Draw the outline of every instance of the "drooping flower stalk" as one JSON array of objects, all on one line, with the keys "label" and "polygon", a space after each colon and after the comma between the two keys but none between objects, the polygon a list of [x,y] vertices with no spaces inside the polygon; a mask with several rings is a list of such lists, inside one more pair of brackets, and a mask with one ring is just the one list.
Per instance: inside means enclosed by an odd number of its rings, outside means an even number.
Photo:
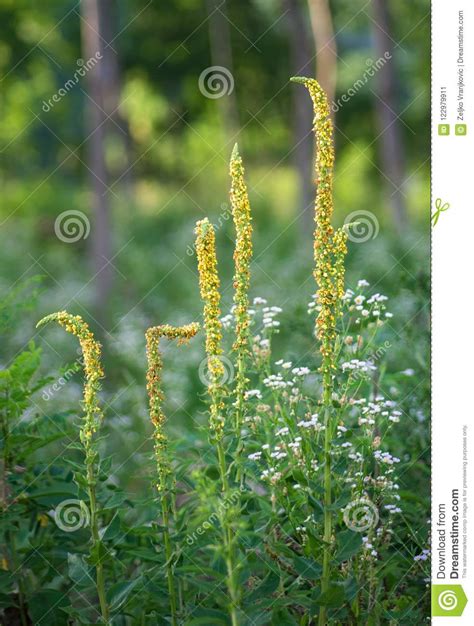
[{"label": "drooping flower stalk", "polygon": [[[223,413],[224,408],[222,383],[225,372],[221,358],[222,350],[221,344],[222,332],[220,301],[220,283],[218,275],[214,228],[207,218],[196,223],[196,249],[198,261],[199,281],[201,298],[204,304],[204,325],[206,333],[206,350],[208,362],[209,379],[207,387],[210,399],[210,440],[216,447],[220,475],[222,496],[225,502],[230,500],[230,492],[228,474],[223,443],[225,420]],[[226,582],[230,598],[229,610],[232,626],[238,626],[239,591],[236,580],[235,539],[232,524],[225,506],[221,519],[227,576]]]},{"label": "drooping flower stalk", "polygon": [[[314,275],[318,288],[317,297],[319,312],[316,321],[316,335],[319,341],[322,360],[320,369],[323,380],[323,394],[322,401],[324,413],[325,436],[324,445],[324,528],[323,567],[321,583],[322,594],[328,590],[330,582],[330,570],[333,539],[332,534],[332,509],[331,443],[334,435],[334,420],[331,404],[334,387],[334,371],[336,367],[336,324],[340,311],[340,305],[344,290],[344,264],[347,236],[344,230],[339,230],[335,233],[332,225],[333,203],[333,177],[334,155],[333,128],[327,96],[316,80],[303,77],[295,77],[290,80],[303,84],[307,88],[312,99],[314,112],[313,128],[316,140],[315,180],[317,188],[315,207],[314,257],[315,263]],[[326,625],[326,607],[322,606],[319,613],[319,626]]]},{"label": "drooping flower stalk", "polygon": [[161,503],[168,589],[171,615],[171,622],[174,626],[178,625],[176,592],[174,579],[173,550],[170,532],[170,493],[172,496],[174,485],[167,445],[167,438],[164,431],[165,417],[163,410],[164,394],[162,388],[162,375],[163,363],[159,347],[160,339],[164,337],[170,340],[178,339],[178,345],[188,341],[199,331],[199,324],[193,322],[192,324],[176,327],[168,325],[162,325],[150,328],[146,332],[146,345],[148,365],[147,374],[147,389],[149,400],[150,417],[154,428],[154,449],[158,480],[156,486]]},{"label": "drooping flower stalk", "polygon": [[233,285],[234,289],[235,340],[232,348],[236,353],[236,415],[235,426],[237,438],[239,435],[243,416],[244,402],[244,395],[247,383],[246,372],[246,361],[250,352],[249,345],[249,328],[250,324],[249,307],[250,265],[252,254],[252,221],[246,184],[244,178],[244,167],[236,143],[232,153],[230,164],[231,187],[230,194],[231,207],[236,233],[236,242],[233,256],[235,269]]},{"label": "drooping flower stalk", "polygon": [[96,494],[98,451],[94,436],[99,429],[103,419],[103,412],[99,402],[98,393],[101,388],[100,380],[104,377],[101,361],[101,344],[95,339],[86,322],[79,316],[74,316],[65,311],[61,311],[47,316],[38,322],[37,328],[51,321],[56,321],[67,331],[78,338],[82,352],[85,375],[85,381],[83,393],[83,402],[84,416],[80,432],[80,440],[83,446],[85,455],[86,477],[89,499],[91,539],[92,543],[91,553],[93,554],[96,565],[96,584],[102,617],[105,624],[109,624],[109,609],[106,598],[104,570],[98,519],[99,511]]}]

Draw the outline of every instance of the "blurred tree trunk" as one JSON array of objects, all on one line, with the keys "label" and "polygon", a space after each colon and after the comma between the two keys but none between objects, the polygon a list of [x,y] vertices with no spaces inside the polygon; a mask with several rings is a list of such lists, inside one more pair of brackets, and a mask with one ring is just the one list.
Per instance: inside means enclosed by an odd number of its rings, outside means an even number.
[{"label": "blurred tree trunk", "polygon": [[[233,61],[231,40],[229,23],[226,17],[227,8],[226,5],[226,0],[206,0],[206,4],[208,16],[211,60],[213,66],[221,66],[227,69],[233,75]],[[234,141],[239,128],[238,109],[234,88],[231,93],[227,93],[217,100],[227,141]]]},{"label": "blurred tree trunk", "polygon": [[377,73],[375,78],[377,96],[375,104],[380,136],[378,141],[383,172],[393,185],[387,184],[387,194],[395,225],[399,233],[403,232],[407,221],[406,206],[403,193],[403,185],[405,178],[405,156],[400,123],[397,117],[397,96],[399,89],[394,63],[393,52],[393,39],[391,35],[391,23],[388,0],[373,0],[373,12],[375,23],[373,29],[374,44],[376,57],[381,58],[386,54],[390,54],[389,59]]},{"label": "blurred tree trunk", "polygon": [[108,174],[105,157],[106,123],[105,107],[107,99],[106,86],[107,62],[108,54],[105,50],[100,6],[98,0],[81,0],[81,32],[83,57],[85,62],[91,58],[97,58],[95,54],[100,54],[99,60],[93,68],[88,71],[85,78],[89,97],[86,102],[87,163],[90,171],[90,180],[93,199],[92,250],[95,275],[97,316],[102,325],[107,317],[105,311],[112,285],[111,267],[108,262],[111,257],[111,222],[108,183]]},{"label": "blurred tree trunk", "polygon": [[[313,225],[314,186],[313,181],[313,145],[312,126],[313,114],[311,102],[305,89],[292,89],[293,107],[293,147],[294,163],[298,174],[300,194],[298,205],[298,211],[301,216],[300,222],[304,234],[312,233]],[[291,71],[293,75],[313,76],[313,50],[308,32],[307,22],[299,0],[283,0],[283,8],[285,12],[290,49],[291,65]]]},{"label": "blurred tree trunk", "polygon": [[131,153],[132,149],[129,128],[127,121],[122,115],[119,108],[122,89],[119,54],[115,47],[114,40],[118,31],[118,11],[117,0],[99,0],[99,18],[102,30],[103,43],[102,78],[103,83],[102,88],[104,96],[104,111],[108,119],[106,123],[107,134],[112,133],[117,137],[120,153],[120,161],[110,172],[118,176],[123,183],[129,200],[132,196],[133,178],[131,168]]},{"label": "blurred tree trunk", "polygon": [[[326,93],[330,104],[334,103],[337,74],[337,49],[330,7],[328,0],[308,0],[310,18],[313,35],[316,54],[316,78]],[[334,120],[334,113],[331,109],[331,114]]]}]

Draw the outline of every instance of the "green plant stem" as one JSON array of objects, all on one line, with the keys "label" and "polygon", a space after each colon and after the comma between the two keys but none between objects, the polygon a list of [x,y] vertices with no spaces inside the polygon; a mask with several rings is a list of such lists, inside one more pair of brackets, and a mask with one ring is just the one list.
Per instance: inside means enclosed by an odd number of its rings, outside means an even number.
[{"label": "green plant stem", "polygon": [[[228,519],[227,510],[224,510],[222,521],[224,544],[226,554],[225,558],[227,573],[227,586],[231,602],[230,601],[229,611],[232,626],[238,626],[239,623],[237,613],[237,609],[239,600],[238,591],[235,579],[234,548],[234,539],[233,532]],[[222,494],[227,502],[230,496],[225,457],[222,441],[220,439],[216,444],[222,488]]]},{"label": "green plant stem", "polygon": [[[177,516],[176,493],[176,483],[174,480],[173,484],[173,488],[171,491],[171,515],[173,522],[176,527],[177,523]],[[183,591],[183,584],[182,580],[178,576],[176,583],[178,594],[177,600],[178,608],[178,612],[183,612],[184,608]]]},{"label": "green plant stem", "polygon": [[173,554],[173,550],[169,528],[169,521],[170,515],[168,499],[168,494],[164,492],[161,498],[163,525],[164,528],[163,533],[165,547],[166,569],[169,599],[171,615],[171,622],[173,626],[177,626],[177,604],[176,597],[174,576],[172,560]]},{"label": "green plant stem", "polygon": [[243,470],[241,462],[243,447],[241,437],[241,431],[244,406],[245,372],[245,362],[243,354],[239,353],[237,361],[237,395],[235,419],[235,435],[237,444],[236,447],[237,469],[237,480],[241,485],[243,481]]},{"label": "green plant stem", "polygon": [[[331,408],[330,406],[333,386],[330,373],[325,373],[323,383],[324,389],[323,396],[325,435],[324,444],[324,531],[323,538],[324,542],[323,553],[323,568],[321,582],[321,594],[325,593],[329,588],[331,568],[330,564],[331,556],[332,526],[332,513],[330,508],[332,503],[331,451],[332,431]],[[326,626],[326,606],[321,606],[319,614],[318,626]]]},{"label": "green plant stem", "polygon": [[[102,617],[105,625],[109,626],[109,608],[106,599],[104,570],[101,556],[99,548],[101,542],[99,534],[98,521],[98,514],[93,463],[87,460],[87,477],[90,512],[90,522],[92,545],[96,552],[96,585]],[[86,451],[86,456],[89,454]]]}]

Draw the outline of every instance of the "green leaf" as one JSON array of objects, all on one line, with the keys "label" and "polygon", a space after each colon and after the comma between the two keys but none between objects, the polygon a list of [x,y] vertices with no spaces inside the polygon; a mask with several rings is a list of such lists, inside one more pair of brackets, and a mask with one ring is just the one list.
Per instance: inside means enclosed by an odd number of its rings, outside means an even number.
[{"label": "green leaf", "polygon": [[320,594],[314,602],[316,606],[339,607],[343,605],[346,602],[344,588],[341,584],[332,584],[324,593]]},{"label": "green leaf", "polygon": [[141,578],[134,578],[136,579],[126,582],[122,582],[114,584],[107,592],[107,600],[111,611],[116,612],[125,602],[126,604],[127,599],[131,592],[142,580]]},{"label": "green leaf", "polygon": [[84,556],[68,553],[68,574],[72,581],[79,586],[87,586],[94,584],[94,580],[91,569],[88,565],[84,557]]},{"label": "green leaf", "polygon": [[100,530],[100,536],[103,541],[107,541],[112,539],[116,537],[120,532],[120,518],[118,512],[116,512],[108,526]]},{"label": "green leaf", "polygon": [[293,557],[293,564],[294,568],[298,573],[301,577],[310,580],[316,580],[320,579],[322,572],[321,566],[317,564],[314,560],[308,558],[302,557]]},{"label": "green leaf", "polygon": [[338,563],[349,560],[353,556],[360,551],[362,544],[362,538],[360,533],[357,533],[349,530],[338,532],[337,541],[338,549],[334,558],[334,560]]},{"label": "green leaf", "polygon": [[68,605],[69,601],[68,594],[63,591],[52,589],[43,589],[36,593],[29,599],[28,606],[28,611],[33,623],[43,623],[49,626],[67,626],[68,620],[67,616],[63,610]]}]

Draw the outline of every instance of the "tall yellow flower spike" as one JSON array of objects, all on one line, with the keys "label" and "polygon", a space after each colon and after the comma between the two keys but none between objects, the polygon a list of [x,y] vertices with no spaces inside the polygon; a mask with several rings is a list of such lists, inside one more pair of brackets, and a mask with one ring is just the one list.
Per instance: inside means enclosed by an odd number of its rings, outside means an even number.
[{"label": "tall yellow flower spike", "polygon": [[164,395],[162,388],[162,375],[163,363],[159,347],[161,337],[171,340],[177,339],[179,344],[185,343],[197,334],[200,326],[196,322],[191,324],[178,327],[167,325],[161,325],[149,328],[146,332],[146,347],[148,364],[147,375],[147,390],[149,399],[150,417],[154,427],[155,456],[157,461],[158,477],[157,490],[162,491],[167,490],[170,472],[169,461],[167,457],[167,440],[164,431],[165,416],[163,410]]},{"label": "tall yellow flower spike", "polygon": [[242,159],[239,154],[237,144],[235,144],[232,154],[230,164],[231,187],[230,197],[232,212],[236,233],[236,242],[233,256],[234,260],[235,271],[233,284],[234,288],[234,294],[235,340],[232,349],[237,352],[236,377],[236,412],[235,427],[238,435],[241,425],[244,403],[244,396],[247,380],[245,373],[245,360],[249,352],[249,328],[250,324],[249,307],[250,267],[252,255],[252,221],[247,189],[244,178],[244,170]]},{"label": "tall yellow flower spike", "polygon": [[234,301],[235,307],[234,314],[236,321],[236,339],[233,346],[234,350],[248,351],[248,344],[249,336],[248,330],[250,321],[248,312],[249,304],[248,294],[250,283],[250,264],[252,256],[252,221],[247,190],[244,179],[244,169],[242,159],[239,153],[237,144],[235,144],[232,154],[230,164],[231,187],[230,196],[233,219],[236,231],[236,243],[233,257],[235,266],[234,283]]},{"label": "tall yellow flower spike", "polygon": [[84,359],[85,381],[83,396],[83,405],[85,413],[85,419],[80,434],[82,442],[87,446],[90,442],[93,435],[98,429],[103,418],[103,413],[97,395],[101,388],[100,381],[104,376],[101,361],[101,344],[94,337],[87,324],[79,315],[75,316],[70,314],[66,311],[61,311],[47,316],[38,322],[37,327],[42,326],[51,321],[56,321],[68,332],[76,336],[79,340]]},{"label": "tall yellow flower spike", "polygon": [[221,398],[221,382],[225,373],[224,367],[221,358],[222,324],[220,320],[221,313],[220,306],[220,283],[217,270],[217,261],[214,228],[207,218],[196,223],[196,248],[198,263],[200,293],[204,304],[204,325],[206,333],[206,349],[210,379],[208,388],[211,399],[210,408],[210,426],[213,437],[218,441],[222,438],[224,427],[224,418],[222,414],[223,404]]},{"label": "tall yellow flower spike", "polygon": [[303,84],[307,88],[313,102],[314,113],[313,126],[316,142],[315,182],[317,186],[317,192],[315,204],[315,218],[314,251],[315,269],[314,274],[318,287],[318,303],[320,310],[316,323],[316,333],[321,345],[322,364],[321,370],[327,381],[335,366],[334,361],[334,347],[336,336],[336,319],[339,309],[338,303],[343,294],[344,284],[344,258],[346,251],[347,234],[341,229],[335,235],[331,221],[333,212],[333,178],[334,156],[333,129],[327,96],[316,80],[303,77],[294,77],[290,80]]},{"label": "tall yellow flower spike", "polygon": [[[325,430],[324,441],[324,527],[323,566],[321,580],[321,589],[324,594],[329,589],[333,543],[332,520],[332,471],[331,444],[334,434],[334,421],[332,417],[331,400],[334,387],[333,371],[336,367],[335,345],[337,336],[336,331],[336,320],[341,311],[341,300],[344,293],[344,262],[346,251],[347,235],[343,228],[334,233],[331,222],[333,211],[333,198],[332,194],[334,157],[333,132],[328,101],[326,95],[316,80],[296,76],[292,81],[302,83],[308,90],[313,102],[314,112],[313,128],[316,136],[316,157],[315,172],[317,191],[315,206],[315,234],[314,241],[315,277],[318,287],[317,299],[320,311],[316,321],[316,333],[319,340],[322,359],[323,395],[322,400]],[[318,618],[318,626],[327,625],[326,606],[321,606]]]}]

